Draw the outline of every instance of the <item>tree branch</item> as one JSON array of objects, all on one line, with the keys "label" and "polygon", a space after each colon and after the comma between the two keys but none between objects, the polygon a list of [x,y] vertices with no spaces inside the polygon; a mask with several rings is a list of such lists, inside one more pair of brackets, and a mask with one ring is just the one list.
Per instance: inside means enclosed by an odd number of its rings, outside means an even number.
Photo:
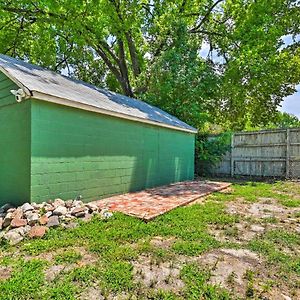
[{"label": "tree branch", "polygon": [[[133,40],[130,30],[124,32],[128,47],[131,60],[132,64],[132,70],[135,77],[137,77],[141,72],[140,64],[138,59],[137,50],[137,49]],[[120,11],[120,7],[119,6],[115,0],[110,0],[110,1],[113,5],[114,6],[118,17],[120,21],[124,26],[125,24],[124,20]]]},{"label": "tree branch", "polygon": [[225,0],[217,0],[208,10],[202,19],[199,23],[198,25],[197,25],[193,28],[188,31],[191,33],[195,33],[195,31],[199,30],[202,26],[207,20],[215,7],[220,3],[224,1]]},{"label": "tree branch", "polygon": [[[165,39],[165,40],[161,42],[154,54],[154,58],[155,57],[159,56],[165,45],[167,41],[167,39]],[[187,3],[187,0],[183,0],[182,4],[181,5],[179,10],[179,14],[180,14],[184,11],[186,3]],[[171,29],[168,30],[166,35],[169,36],[171,33]]]}]

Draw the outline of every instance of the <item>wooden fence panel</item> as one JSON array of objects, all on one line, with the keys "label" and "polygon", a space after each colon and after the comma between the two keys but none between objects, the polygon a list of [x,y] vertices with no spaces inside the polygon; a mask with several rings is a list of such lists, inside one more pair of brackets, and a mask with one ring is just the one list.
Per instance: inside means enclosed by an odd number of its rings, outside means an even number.
[{"label": "wooden fence panel", "polygon": [[272,177],[283,177],[300,178],[300,128],[294,128],[292,129],[286,129],[268,130],[253,132],[241,132],[233,134],[231,145],[231,151],[225,155],[223,159],[218,165],[213,168],[213,174],[226,175],[257,176],[261,177],[265,176]]}]

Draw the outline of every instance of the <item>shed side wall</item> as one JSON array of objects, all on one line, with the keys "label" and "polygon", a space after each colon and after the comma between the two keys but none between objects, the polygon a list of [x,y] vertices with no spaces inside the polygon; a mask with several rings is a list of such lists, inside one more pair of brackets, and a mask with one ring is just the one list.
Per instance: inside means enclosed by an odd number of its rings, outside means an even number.
[{"label": "shed side wall", "polygon": [[30,102],[17,103],[14,96],[10,92],[11,89],[19,89],[16,85],[2,73],[0,71],[0,206],[6,203],[11,203],[17,205],[30,200]]},{"label": "shed side wall", "polygon": [[36,100],[32,100],[32,162],[31,166],[32,200],[37,202],[51,198],[60,197],[64,199],[73,198],[79,195],[83,196],[84,201],[88,201],[103,198],[114,194],[137,190],[178,181],[194,179],[194,135],[187,133],[102,115],[95,113]]}]

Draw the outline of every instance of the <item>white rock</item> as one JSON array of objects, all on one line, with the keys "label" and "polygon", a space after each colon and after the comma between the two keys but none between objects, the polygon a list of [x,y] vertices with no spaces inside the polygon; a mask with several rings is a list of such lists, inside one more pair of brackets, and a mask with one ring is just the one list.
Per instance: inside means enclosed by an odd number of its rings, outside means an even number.
[{"label": "white rock", "polygon": [[21,227],[14,229],[13,230],[18,233],[22,236],[24,236],[30,231],[31,227],[32,226],[27,225],[23,227]]},{"label": "white rock", "polygon": [[35,203],[33,204],[32,202],[32,206],[33,206],[35,210],[39,210],[44,207],[44,204],[42,203],[37,204]]},{"label": "white rock", "polygon": [[81,207],[83,204],[83,202],[79,200],[74,200],[73,203],[73,207]]},{"label": "white rock", "polygon": [[71,208],[73,205],[73,200],[67,200],[66,202],[65,200],[65,205],[67,208]]},{"label": "white rock", "polygon": [[97,211],[98,210],[98,206],[94,204],[88,203],[84,205],[92,212]]},{"label": "white rock", "polygon": [[34,210],[34,207],[30,204],[28,203],[24,203],[21,207],[21,208],[23,211],[24,212],[31,211],[29,210]]},{"label": "white rock", "polygon": [[112,217],[114,215],[112,213],[105,209],[103,209],[100,214],[101,214],[102,218],[107,219]]},{"label": "white rock", "polygon": [[50,216],[52,216],[52,211],[49,211],[45,213],[45,217],[46,215],[49,219]]},{"label": "white rock", "polygon": [[32,225],[36,224],[39,220],[39,214],[35,213],[30,214],[27,218],[28,224],[32,226]]},{"label": "white rock", "polygon": [[252,224],[250,228],[252,231],[257,232],[262,232],[266,229],[262,226],[257,224]]},{"label": "white rock", "polygon": [[53,215],[61,216],[67,214],[68,211],[66,207],[62,206],[59,206],[53,211]]},{"label": "white rock", "polygon": [[44,207],[47,212],[49,211],[53,212],[52,211],[56,208],[50,204],[46,203],[46,205]]},{"label": "white rock", "polygon": [[58,198],[54,200],[53,205],[55,208],[56,208],[60,206],[65,206],[65,203],[62,199]]},{"label": "white rock", "polygon": [[5,227],[9,226],[13,218],[13,213],[7,213],[3,221],[2,227],[4,228]]},{"label": "white rock", "polygon": [[19,234],[19,233],[14,230],[11,230],[7,232],[4,236],[5,239],[8,240],[11,245],[15,245],[22,241],[23,240],[23,236]]}]

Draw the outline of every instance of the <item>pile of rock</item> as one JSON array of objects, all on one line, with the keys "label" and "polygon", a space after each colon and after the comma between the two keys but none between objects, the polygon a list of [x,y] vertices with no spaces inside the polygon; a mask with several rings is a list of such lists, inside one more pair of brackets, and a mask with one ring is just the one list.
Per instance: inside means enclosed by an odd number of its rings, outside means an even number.
[{"label": "pile of rock", "polygon": [[43,237],[50,228],[60,226],[67,228],[71,228],[77,226],[77,222],[73,219],[80,218],[87,221],[90,220],[93,214],[99,214],[104,218],[108,218],[112,216],[112,214],[106,210],[100,210],[95,204],[89,203],[84,204],[81,200],[72,200],[64,201],[61,199],[56,199],[53,201],[44,202],[40,204],[32,203],[26,203],[21,206],[16,208],[9,204],[4,205],[0,209],[0,240],[3,239],[7,240],[10,244],[15,245],[24,239],[24,237],[35,238]]}]

